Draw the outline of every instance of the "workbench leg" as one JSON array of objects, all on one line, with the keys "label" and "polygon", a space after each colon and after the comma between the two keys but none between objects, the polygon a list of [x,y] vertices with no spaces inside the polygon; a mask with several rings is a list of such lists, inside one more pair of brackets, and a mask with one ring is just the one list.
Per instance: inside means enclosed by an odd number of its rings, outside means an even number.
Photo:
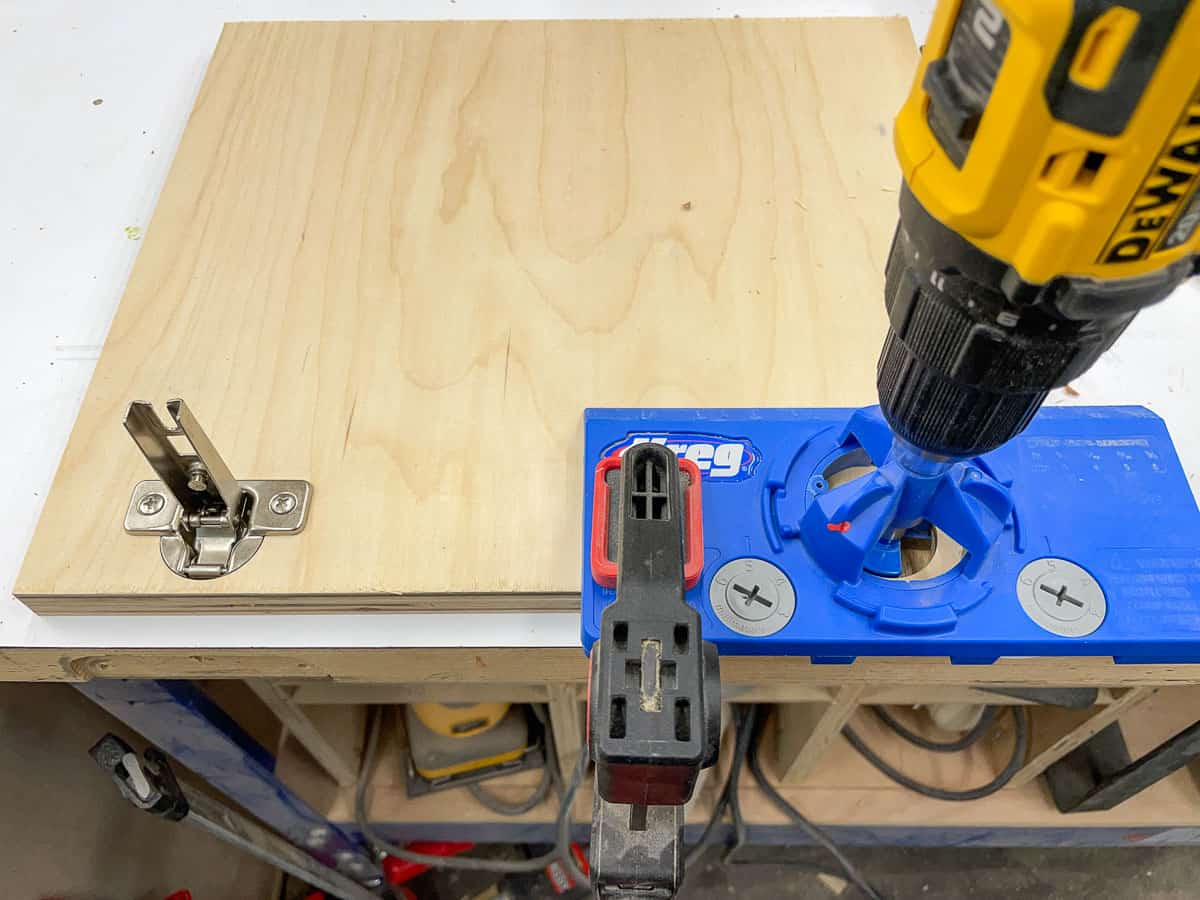
[{"label": "workbench leg", "polygon": [[150,680],[96,680],[72,686],[261,821],[326,865],[367,884],[380,876],[378,865],[366,849],[313,809],[274,775],[274,756],[255,741],[191,682]]},{"label": "workbench leg", "polygon": [[342,787],[352,787],[357,779],[358,760],[347,759],[321,732],[313,721],[282,687],[267,679],[246,679],[246,684],[264,703],[286,728],[290,736],[295,738],[317,763]]},{"label": "workbench leg", "polygon": [[832,701],[825,703],[796,703],[782,704],[777,707],[776,736],[776,772],[783,784],[793,784],[803,780],[813,769],[817,762],[839,737],[841,730],[856,710],[862,697],[870,686],[861,684],[850,684],[838,688]]},{"label": "workbench leg", "polygon": [[1139,687],[1129,689],[1062,736],[1044,750],[1034,755],[1014,776],[1010,786],[1015,787],[1028,783],[1038,777],[1051,765],[1061,759],[1117,720],[1126,712],[1157,692],[1157,687]]},{"label": "workbench leg", "polygon": [[564,778],[569,778],[577,763],[584,744],[584,720],[583,705],[579,698],[577,686],[573,684],[549,686],[549,715],[558,757],[558,762]]}]

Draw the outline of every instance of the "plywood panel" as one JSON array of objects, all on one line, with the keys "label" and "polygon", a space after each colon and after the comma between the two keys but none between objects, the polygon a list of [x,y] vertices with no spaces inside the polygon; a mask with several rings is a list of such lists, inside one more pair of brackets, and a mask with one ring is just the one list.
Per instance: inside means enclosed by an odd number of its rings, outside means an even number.
[{"label": "plywood panel", "polygon": [[[910,83],[916,52],[904,19],[477,23],[244,23],[223,32],[59,470],[15,592],[42,613],[513,607],[568,607],[577,602],[580,566],[582,411],[588,405],[811,405],[872,403],[874,364],[884,329],[881,271],[894,222],[898,176],[890,146],[890,122]],[[309,525],[300,537],[272,538],[245,568],[214,582],[184,581],[162,566],[154,538],[126,536],[120,527],[132,485],[151,474],[119,423],[129,400],[185,397],[237,476],[307,478],[315,487]]]}]

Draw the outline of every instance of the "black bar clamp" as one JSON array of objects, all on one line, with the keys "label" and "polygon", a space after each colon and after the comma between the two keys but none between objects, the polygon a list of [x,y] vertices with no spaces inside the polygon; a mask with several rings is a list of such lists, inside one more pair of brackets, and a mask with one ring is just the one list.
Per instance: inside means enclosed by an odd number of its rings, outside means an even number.
[{"label": "black bar clamp", "polygon": [[597,767],[591,850],[592,880],[600,897],[673,897],[683,877],[682,852],[683,806],[692,796],[700,771],[716,762],[720,738],[720,680],[717,647],[701,638],[701,615],[685,602],[685,538],[684,476],[675,452],[663,446],[645,442],[625,451],[620,470],[614,554],[618,571],[616,599],[601,615],[601,635],[592,648],[589,705],[589,748]]},{"label": "black bar clamp", "polygon": [[1046,769],[1044,776],[1056,806],[1060,812],[1067,813],[1109,810],[1200,757],[1200,722],[1194,723],[1135,760],[1131,758],[1119,723],[1114,722]]}]

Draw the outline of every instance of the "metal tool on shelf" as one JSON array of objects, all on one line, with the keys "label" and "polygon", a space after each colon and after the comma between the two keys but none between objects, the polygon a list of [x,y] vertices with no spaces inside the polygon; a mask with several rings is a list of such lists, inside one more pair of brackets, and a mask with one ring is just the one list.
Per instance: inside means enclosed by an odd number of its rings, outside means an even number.
[{"label": "metal tool on shelf", "polygon": [[377,894],[371,889],[382,885],[382,878],[371,872],[359,871],[362,882],[322,864],[307,853],[261,825],[206,794],[191,790],[179,783],[165,755],[154,747],[148,748],[140,759],[127,742],[110,733],[101,738],[89,751],[93,759],[113,780],[122,794],[136,807],[166,820],[185,822],[274,866],[341,900],[376,900]]}]

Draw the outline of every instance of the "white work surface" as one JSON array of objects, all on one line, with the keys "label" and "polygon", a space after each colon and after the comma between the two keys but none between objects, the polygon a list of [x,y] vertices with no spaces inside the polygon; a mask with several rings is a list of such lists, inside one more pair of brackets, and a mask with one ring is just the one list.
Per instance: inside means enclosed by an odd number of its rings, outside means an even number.
[{"label": "white work surface", "polygon": [[[434,0],[427,2],[268,0],[165,3],[153,0],[101,3],[90,0],[0,0],[0,104],[6,123],[0,143],[0,335],[0,419],[9,423],[0,458],[0,648],[55,648],[558,647],[578,644],[577,613],[151,617],[37,617],[11,597],[11,588],[139,246],[223,22],[232,20],[630,18],[907,15],[920,42],[929,23],[933,0],[816,2],[629,0],[608,3],[541,0]],[[1077,397],[1056,391],[1051,404],[1143,404],[1166,418],[1194,490],[1200,485],[1200,413],[1195,398],[1198,286],[1191,284],[1165,303],[1142,314],[1112,352],[1074,385]]]}]

